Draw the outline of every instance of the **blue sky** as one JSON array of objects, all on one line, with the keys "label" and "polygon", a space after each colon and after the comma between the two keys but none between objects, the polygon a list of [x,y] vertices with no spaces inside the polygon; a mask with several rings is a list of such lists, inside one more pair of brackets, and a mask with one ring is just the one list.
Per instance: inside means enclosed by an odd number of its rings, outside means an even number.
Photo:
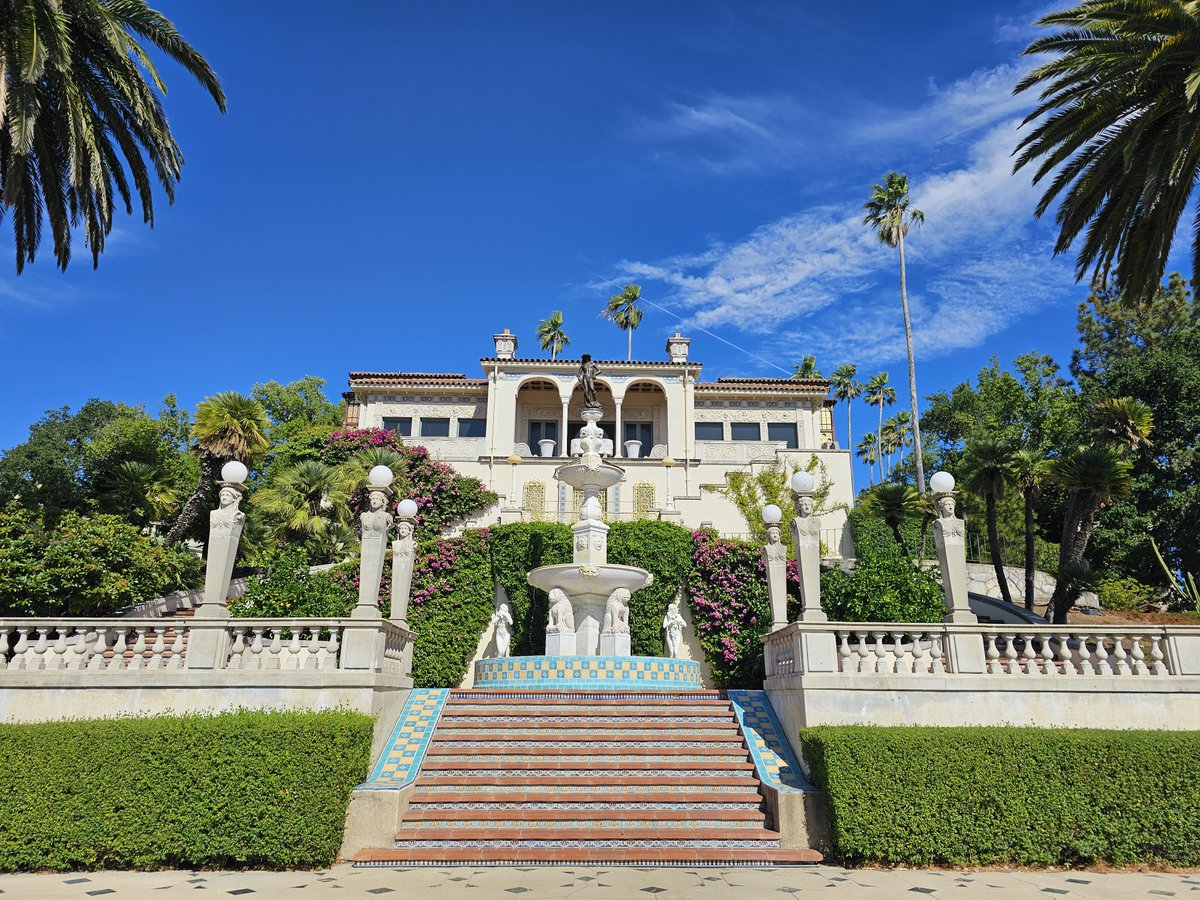
[{"label": "blue sky", "polygon": [[[156,407],[168,391],[190,408],[210,393],[316,373],[337,396],[349,370],[477,371],[495,330],[513,328],[525,353],[537,356],[536,321],[562,308],[573,355],[624,356],[625,336],[597,315],[606,297],[632,279],[653,304],[634,338],[635,354],[661,359],[666,335],[683,329],[708,378],[734,374],[775,375],[810,353],[826,373],[843,361],[857,362],[861,376],[887,369],[902,398],[907,387],[895,259],[859,222],[869,186],[891,168],[907,172],[928,224],[909,240],[909,277],[922,396],[971,377],[987,360],[1038,349],[1066,364],[1074,341],[1075,306],[1087,292],[1074,283],[1071,259],[1051,257],[1052,229],[1031,217],[1037,194],[1024,176],[1011,176],[1011,155],[1028,99],[1011,97],[1041,3],[933,0],[918,3],[548,2],[260,2],[160,0],[158,5],[217,68],[230,100],[223,117],[180,69],[167,68],[167,107],[187,162],[174,207],[161,200],[152,232],[135,217],[121,217],[97,272],[80,243],[69,272],[58,273],[49,250],[18,279],[9,262],[0,269],[0,448],[19,442],[43,410],[99,397]],[[856,435],[870,426],[874,411],[855,408]],[[11,260],[11,234],[5,222],[1,247]]]}]

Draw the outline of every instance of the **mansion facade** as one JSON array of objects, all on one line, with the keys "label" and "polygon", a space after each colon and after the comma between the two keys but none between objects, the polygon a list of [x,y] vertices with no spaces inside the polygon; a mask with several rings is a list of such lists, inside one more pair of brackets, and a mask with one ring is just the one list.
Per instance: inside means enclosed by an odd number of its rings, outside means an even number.
[{"label": "mansion facade", "polygon": [[[733,502],[713,489],[725,486],[728,471],[757,469],[780,460],[788,467],[808,465],[814,456],[831,488],[823,516],[824,542],[835,555],[843,545],[844,511],[853,498],[850,451],[836,446],[828,381],[819,379],[721,377],[711,383],[700,380],[702,365],[689,359],[690,340],[677,333],[667,341],[664,361],[598,360],[597,396],[605,414],[599,425],[612,444],[612,461],[625,470],[625,480],[611,488],[603,499],[606,521],[660,517],[692,528],[708,525],[725,534],[744,534],[748,527]],[[517,357],[517,337],[507,329],[494,336],[494,355],[481,359],[482,376],[403,372],[350,372],[345,426],[394,430],[464,475],[476,477],[501,496],[500,504],[480,517],[480,525],[498,521],[575,521],[581,497],[554,479],[554,470],[570,456],[571,442],[583,425],[578,359],[534,359]]]}]

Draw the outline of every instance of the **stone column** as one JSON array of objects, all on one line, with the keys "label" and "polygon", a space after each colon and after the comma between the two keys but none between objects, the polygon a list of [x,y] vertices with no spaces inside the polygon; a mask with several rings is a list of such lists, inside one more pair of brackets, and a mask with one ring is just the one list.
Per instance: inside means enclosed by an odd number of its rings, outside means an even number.
[{"label": "stone column", "polygon": [[557,451],[557,455],[564,457],[569,456],[570,441],[568,431],[568,409],[570,398],[562,398],[562,422],[560,438],[558,442]]},{"label": "stone column", "polygon": [[941,571],[947,613],[944,622],[963,624],[977,624],[978,619],[970,610],[968,594],[968,582],[965,541],[965,522],[955,516],[955,501],[953,492],[935,494],[935,503],[939,517],[932,523]]},{"label": "stone column", "polygon": [[614,398],[615,412],[614,443],[614,457],[619,458],[624,458],[624,443],[622,427],[622,410],[623,398]]},{"label": "stone column", "polygon": [[414,537],[414,523],[412,518],[401,514],[397,524],[397,538],[392,544],[393,555],[392,564],[391,597],[391,610],[390,621],[407,629],[407,611],[410,599],[416,544]]},{"label": "stone column", "polygon": [[228,637],[225,626],[228,619],[227,596],[245,518],[239,507],[246,487],[239,482],[225,480],[220,482],[219,506],[210,513],[210,522],[204,592],[202,600],[194,615],[195,624],[189,633],[186,667],[190,669],[217,669],[223,667],[228,649]]},{"label": "stone column", "polygon": [[[787,549],[781,538],[781,526],[777,523],[768,523],[766,527],[767,535],[767,542],[763,550],[767,573],[768,591],[772,613],[772,632],[787,626],[787,598],[786,575]],[[778,518],[778,507],[772,508]]]},{"label": "stone column", "polygon": [[828,618],[822,609],[820,595],[820,539],[821,519],[813,514],[814,504],[810,490],[795,493],[796,514],[790,525],[799,576],[802,608],[800,622],[827,622]]},{"label": "stone column", "polygon": [[369,494],[369,510],[361,514],[360,585],[357,605],[352,614],[353,618],[382,619],[378,601],[378,594],[384,567],[388,533],[393,518],[386,510],[390,489],[385,487],[373,487]]}]

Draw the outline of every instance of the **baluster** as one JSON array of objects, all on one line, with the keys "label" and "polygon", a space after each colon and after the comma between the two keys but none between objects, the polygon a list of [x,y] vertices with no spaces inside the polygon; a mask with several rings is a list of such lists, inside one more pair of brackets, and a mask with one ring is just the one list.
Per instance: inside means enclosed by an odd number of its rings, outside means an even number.
[{"label": "baluster", "polygon": [[886,655],[887,651],[883,641],[884,632],[880,631],[873,631],[869,634],[874,642],[874,648],[875,662],[874,671],[877,675],[891,672],[891,665],[886,659]]},{"label": "baluster", "polygon": [[136,632],[137,636],[133,648],[133,654],[128,661],[127,668],[134,669],[141,669],[146,667],[145,653],[147,648],[146,633],[144,629],[141,629]]},{"label": "baluster", "polygon": [[174,630],[174,637],[170,647],[170,658],[166,667],[172,670],[182,669],[184,662],[183,656],[184,646],[184,628],[176,626]]},{"label": "baluster", "polygon": [[1055,652],[1053,646],[1051,635],[1043,635],[1041,639],[1041,669],[1043,674],[1050,676],[1057,676],[1059,673],[1055,663]]},{"label": "baluster", "polygon": [[873,671],[873,662],[868,664],[868,657],[870,653],[869,646],[867,642],[867,636],[865,632],[856,632],[857,643],[856,648],[856,654],[858,658],[857,673],[864,673]]},{"label": "baluster", "polygon": [[59,670],[64,667],[67,650],[67,627],[58,627],[57,632],[57,637],[49,646],[44,659],[44,668],[50,670]]},{"label": "baluster", "polygon": [[933,674],[946,674],[945,658],[943,644],[943,634],[931,632],[930,635],[931,642],[930,649],[931,657],[930,672]]},{"label": "baluster", "polygon": [[86,666],[88,649],[87,644],[87,630],[81,627],[76,629],[69,654],[66,660],[66,668],[70,670],[83,670]]},{"label": "baluster", "polygon": [[264,628],[260,626],[253,628],[253,639],[251,643],[251,655],[249,659],[250,664],[245,668],[254,669],[261,669],[265,668],[265,661],[263,657],[264,646],[263,641]]},{"label": "baluster", "polygon": [[34,655],[30,667],[35,670],[40,670],[47,668],[46,663],[46,656],[49,644],[49,627],[38,627],[38,637],[33,649]]},{"label": "baluster", "polygon": [[1007,663],[1006,670],[1008,674],[1018,674],[1020,670],[1018,662],[1018,653],[1016,647],[1016,634],[1004,634],[1003,636],[1006,643],[1005,652]]},{"label": "baluster", "polygon": [[1102,635],[1097,635],[1094,640],[1095,648],[1095,653],[1094,658],[1095,662],[1096,674],[1101,675],[1113,675],[1114,671],[1110,662],[1110,653],[1106,641],[1106,636]]},{"label": "baluster", "polygon": [[86,666],[87,670],[100,670],[105,668],[107,661],[105,658],[105,654],[108,648],[108,628],[101,626],[97,628],[91,656],[88,660]]},{"label": "baluster", "polygon": [[1002,673],[1002,669],[999,662],[1000,658],[1000,652],[997,647],[997,635],[993,632],[988,632],[985,636],[986,650],[985,650],[987,662],[986,671],[990,674],[995,674]]},{"label": "baluster", "polygon": [[302,667],[307,670],[311,670],[319,668],[319,656],[321,648],[321,644],[319,636],[319,629],[315,628],[309,630],[309,635],[306,641],[306,649]]},{"label": "baluster", "polygon": [[291,669],[303,668],[301,657],[302,650],[301,637],[301,628],[297,627],[292,629],[292,634],[291,639],[287,648],[285,657],[282,661],[282,668]]},{"label": "baluster", "polygon": [[108,666],[109,669],[122,669],[126,667],[126,662],[124,656],[127,649],[127,633],[125,628],[118,628],[115,637],[111,659]]},{"label": "baluster", "polygon": [[16,644],[13,651],[13,657],[8,663],[8,668],[13,669],[22,669],[27,668],[29,662],[27,655],[30,647],[29,634],[31,626],[18,626],[16,630],[18,637]]},{"label": "baluster", "polygon": [[281,662],[280,655],[282,648],[281,629],[275,627],[271,641],[267,650],[269,654],[266,661],[266,668],[274,670],[281,668]]},{"label": "baluster", "polygon": [[1078,673],[1073,659],[1069,641],[1069,636],[1066,632],[1059,636],[1058,651],[1057,657],[1061,663],[1061,673],[1064,675],[1074,675]]},{"label": "baluster", "polygon": [[918,674],[929,674],[931,663],[932,635],[927,642],[925,632],[916,632],[913,636],[913,648],[914,652],[913,671]]},{"label": "baluster", "polygon": [[245,638],[249,630],[246,626],[232,626],[232,636],[229,664],[229,669],[244,669],[249,668],[248,654],[250,649]]},{"label": "baluster", "polygon": [[154,631],[155,637],[151,650],[151,657],[148,661],[147,666],[148,669],[159,669],[165,667],[165,662],[164,655],[166,648],[164,627],[156,627]]},{"label": "baluster", "polygon": [[839,671],[845,673],[849,671],[849,666],[851,655],[851,650],[849,645],[848,632],[844,631],[838,631],[839,649]]},{"label": "baluster", "polygon": [[1132,668],[1134,673],[1138,675],[1144,675],[1149,674],[1149,670],[1145,663],[1145,654],[1141,644],[1141,636],[1134,634],[1129,636],[1131,641]]},{"label": "baluster", "polygon": [[328,656],[324,663],[323,668],[330,669],[338,669],[340,665],[341,634],[339,628],[335,627],[330,629],[330,634],[327,640]]},{"label": "baluster", "polygon": [[1089,636],[1083,633],[1075,635],[1080,656],[1080,668],[1081,674],[1090,675],[1094,675],[1099,674],[1099,669],[1096,657],[1089,641]]},{"label": "baluster", "polygon": [[1115,674],[1120,675],[1129,675],[1133,672],[1128,662],[1128,657],[1124,645],[1125,636],[1119,633],[1114,635],[1114,657],[1116,661],[1115,670]]},{"label": "baluster", "polygon": [[1163,637],[1157,633],[1151,636],[1151,670],[1154,675],[1164,675],[1168,674],[1168,669],[1164,662],[1164,655],[1161,642]]},{"label": "baluster", "polygon": [[912,674],[911,664],[907,657],[903,642],[905,634],[899,631],[894,631],[892,634],[893,641],[892,650],[892,654],[894,658],[894,670],[896,674]]},{"label": "baluster", "polygon": [[1031,675],[1038,674],[1037,657],[1034,648],[1034,639],[1032,634],[1022,634],[1024,645],[1022,656],[1024,663],[1023,669],[1025,674]]}]

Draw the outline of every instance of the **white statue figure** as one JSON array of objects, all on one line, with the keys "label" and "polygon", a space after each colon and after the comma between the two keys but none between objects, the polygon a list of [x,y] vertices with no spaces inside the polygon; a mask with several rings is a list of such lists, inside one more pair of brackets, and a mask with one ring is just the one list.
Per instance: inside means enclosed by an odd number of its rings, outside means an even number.
[{"label": "white statue figure", "polygon": [[505,658],[510,655],[513,619],[507,602],[501,602],[492,619],[495,628],[494,632],[496,651],[496,657]]},{"label": "white statue figure", "polygon": [[671,602],[663,622],[663,627],[666,633],[667,650],[669,657],[676,659],[683,659],[683,629],[686,623],[679,611],[678,603]]},{"label": "white statue figure", "polygon": [[607,600],[602,629],[602,633],[618,633],[625,634],[629,633],[628,615],[629,611],[628,606],[631,596],[630,591],[624,588],[618,588],[609,595]]},{"label": "white statue figure", "polygon": [[772,613],[772,630],[776,630],[787,625],[787,601],[786,578],[787,548],[781,539],[781,527],[777,524],[769,524],[767,528],[767,542],[764,548],[764,554],[767,573],[768,592]]},{"label": "white statue figure", "polygon": [[361,514],[360,519],[364,535],[369,534],[387,533],[393,518],[386,510],[387,502],[387,495],[381,491],[371,491],[369,497],[369,510]]},{"label": "white statue figure", "polygon": [[827,616],[822,609],[820,597],[820,571],[821,549],[820,545],[821,519],[815,513],[814,497],[806,493],[798,493],[795,499],[796,516],[792,518],[790,524],[799,580],[801,606],[800,621],[813,622],[827,622]]},{"label": "white statue figure", "polygon": [[392,542],[391,620],[406,627],[407,623],[406,619],[411,587],[416,546],[413,536],[414,528],[412,521],[402,517],[397,524],[397,539]]},{"label": "white statue figure", "polygon": [[939,533],[951,543],[965,543],[965,522],[955,516],[956,502],[952,496],[946,495],[939,498],[936,503],[938,518],[933,525],[935,532]]},{"label": "white statue figure", "polygon": [[973,624],[979,620],[970,610],[969,597],[969,581],[967,572],[965,540],[965,522],[955,516],[955,499],[945,493],[935,500],[938,516],[933,525],[947,611],[945,621],[956,623]]},{"label": "white statue figure", "polygon": [[554,588],[549,593],[550,608],[549,613],[549,623],[546,630],[548,634],[555,633],[573,633],[575,629],[572,607],[568,595],[560,588]]},{"label": "white statue figure", "polygon": [[239,509],[242,498],[242,492],[238,488],[227,485],[221,488],[219,495],[219,506],[210,513],[210,529],[232,531],[236,525],[239,532],[245,520],[245,513]]}]

